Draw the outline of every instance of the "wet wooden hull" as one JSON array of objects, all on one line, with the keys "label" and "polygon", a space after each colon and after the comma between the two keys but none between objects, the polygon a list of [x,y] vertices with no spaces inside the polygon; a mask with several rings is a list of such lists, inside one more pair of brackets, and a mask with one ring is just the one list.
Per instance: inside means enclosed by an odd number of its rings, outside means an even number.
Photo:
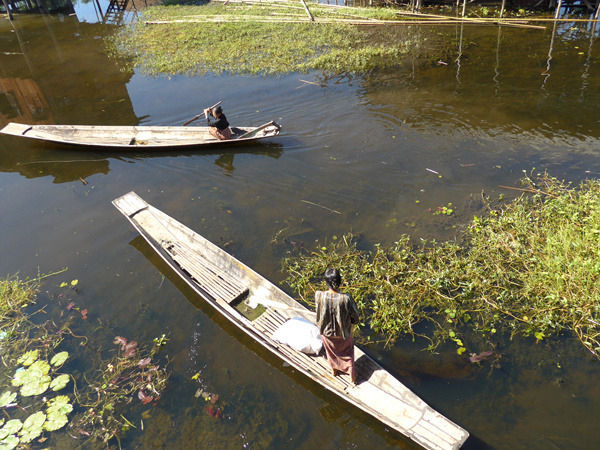
[{"label": "wet wooden hull", "polygon": [[[300,316],[312,321],[314,317],[309,310],[257,273],[209,241],[147,203],[131,192],[113,201],[114,206],[119,210],[171,268],[196,292],[233,324],[290,365],[328,390],[428,449],[459,449],[469,436],[468,432],[434,410],[356,346],[355,355],[358,377],[357,385],[351,384],[346,375],[332,377],[325,356],[308,356],[272,339],[273,332],[289,318]],[[266,307],[263,313],[253,320],[249,319],[233,306],[240,303],[254,305],[265,300],[285,305],[289,308]]]},{"label": "wet wooden hull", "polygon": [[249,142],[278,135],[281,127],[273,121],[258,127],[232,127],[233,134],[231,140],[219,140],[210,135],[208,127],[182,126],[170,127],[148,126],[96,126],[62,125],[30,125],[14,123],[9,123],[0,132],[4,134],[34,139],[61,145],[84,148],[88,147],[101,148],[109,150],[131,150],[135,151],[152,150],[187,149],[205,146],[224,145],[240,142]]}]

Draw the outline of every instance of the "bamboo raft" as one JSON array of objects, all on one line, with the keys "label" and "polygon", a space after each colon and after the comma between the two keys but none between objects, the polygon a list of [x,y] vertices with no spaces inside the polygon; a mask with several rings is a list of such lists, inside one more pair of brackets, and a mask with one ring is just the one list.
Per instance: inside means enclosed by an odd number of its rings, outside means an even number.
[{"label": "bamboo raft", "polygon": [[[433,450],[459,449],[469,436],[468,432],[433,409],[356,346],[355,354],[358,377],[356,385],[350,383],[347,376],[332,377],[326,358],[322,355],[313,356],[297,351],[286,345],[275,341],[272,337],[274,332],[291,317],[302,317],[313,322],[314,314],[260,275],[206,239],[164,213],[150,205],[134,193],[130,192],[112,202],[169,266],[197,293],[234,325],[284,361],[326,389],[426,448]],[[243,308],[257,304],[281,306],[260,306],[265,310],[252,321],[242,313]]]}]

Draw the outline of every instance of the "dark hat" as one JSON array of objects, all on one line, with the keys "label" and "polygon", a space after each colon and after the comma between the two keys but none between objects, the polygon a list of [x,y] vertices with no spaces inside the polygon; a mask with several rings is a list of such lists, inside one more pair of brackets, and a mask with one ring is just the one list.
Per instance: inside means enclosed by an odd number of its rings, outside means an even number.
[{"label": "dark hat", "polygon": [[218,106],[213,109],[213,113],[217,114],[221,114],[222,113],[222,109],[220,105]]}]

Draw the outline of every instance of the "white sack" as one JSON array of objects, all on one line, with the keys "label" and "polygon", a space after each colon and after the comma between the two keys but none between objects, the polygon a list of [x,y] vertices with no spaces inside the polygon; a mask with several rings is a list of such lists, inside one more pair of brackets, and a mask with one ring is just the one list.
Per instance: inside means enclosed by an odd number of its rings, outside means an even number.
[{"label": "white sack", "polygon": [[314,324],[303,318],[297,317],[288,320],[278,328],[272,336],[274,340],[288,345],[296,350],[309,354],[317,355],[321,351],[322,345],[322,341],[318,329]]}]

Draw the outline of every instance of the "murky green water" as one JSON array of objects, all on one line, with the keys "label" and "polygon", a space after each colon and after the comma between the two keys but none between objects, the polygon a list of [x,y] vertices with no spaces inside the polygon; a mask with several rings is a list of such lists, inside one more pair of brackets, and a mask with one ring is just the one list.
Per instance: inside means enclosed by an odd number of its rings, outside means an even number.
[{"label": "murky green water", "polygon": [[[481,193],[512,196],[518,193],[498,186],[515,186],[523,170],[547,170],[553,175],[574,181],[600,174],[599,155],[600,46],[596,33],[583,25],[567,23],[546,31],[487,27],[409,28],[420,39],[448,42],[423,60],[410,57],[394,73],[327,79],[316,74],[263,79],[258,77],[150,78],[125,72],[103,49],[102,37],[114,31],[114,25],[96,23],[100,15],[91,3],[76,6],[77,16],[31,16],[0,22],[0,122],[147,125],[179,124],[220,99],[232,124],[257,125],[274,118],[284,126],[282,135],[265,144],[195,153],[107,153],[51,149],[35,143],[0,136],[0,231],[2,246],[0,274],[19,273],[24,276],[70,267],[67,275],[48,281],[47,290],[69,279],[79,279],[78,303],[88,309],[90,327],[110,323],[116,334],[145,341],[169,332],[172,383],[164,402],[137,418],[145,424],[129,435],[123,447],[220,448],[351,448],[412,447],[405,439],[307,381],[231,328],[176,281],[109,202],[130,190],[215,242],[228,244],[228,251],[275,282],[281,280],[280,261],[294,241],[309,247],[313,241],[352,231],[362,234],[361,245],[393,242],[401,232],[428,239],[452,237],[477,210]],[[367,350],[435,408],[471,432],[471,448],[590,448],[597,447],[600,392],[597,386],[598,364],[583,353],[571,337],[549,343],[500,339],[498,367],[467,365],[450,345],[435,355],[420,351],[424,345],[405,340],[389,350],[373,343]],[[230,405],[231,415],[221,421],[206,414],[206,404],[193,396],[198,385],[189,378],[200,370],[203,385]],[[432,214],[438,207],[452,202],[456,212],[454,220]]]}]

